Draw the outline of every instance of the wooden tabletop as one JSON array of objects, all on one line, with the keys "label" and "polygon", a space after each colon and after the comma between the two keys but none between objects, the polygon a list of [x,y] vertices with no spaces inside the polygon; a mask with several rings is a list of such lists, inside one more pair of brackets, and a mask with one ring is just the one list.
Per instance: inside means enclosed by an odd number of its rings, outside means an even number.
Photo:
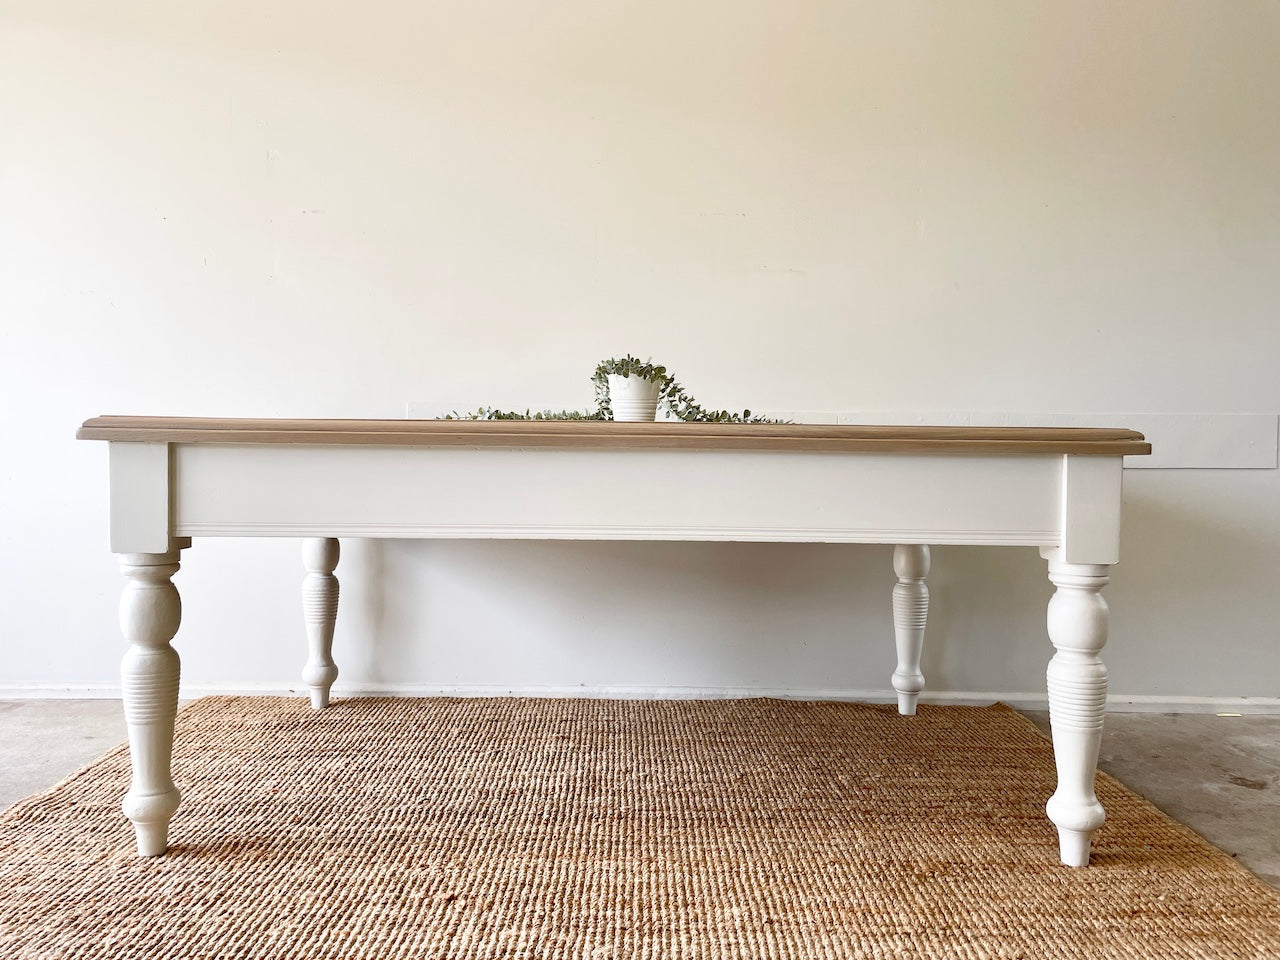
[{"label": "wooden tabletop", "polygon": [[220,419],[169,417],[102,416],[87,420],[76,434],[79,439],[163,443],[353,445],[378,446],[778,450],[802,452],[935,453],[1033,455],[1058,454],[1119,456],[1149,454],[1151,449],[1141,433],[1127,429],[786,424],[730,424],[673,422],[400,420],[264,419]]}]

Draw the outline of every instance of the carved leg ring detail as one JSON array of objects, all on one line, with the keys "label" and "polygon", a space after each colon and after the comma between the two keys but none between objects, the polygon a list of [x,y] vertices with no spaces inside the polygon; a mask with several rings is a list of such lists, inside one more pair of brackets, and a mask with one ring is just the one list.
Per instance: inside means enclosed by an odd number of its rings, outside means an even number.
[{"label": "carved leg ring detail", "polygon": [[310,687],[311,704],[314,709],[323,709],[328,705],[331,687],[338,675],[338,670],[332,658],[332,645],[339,599],[339,581],[333,573],[338,563],[340,554],[339,540],[332,538],[308,538],[303,543],[303,563],[307,572],[302,587],[304,620],[308,639],[309,656],[303,672],[303,680]]},{"label": "carved leg ring detail", "polygon": [[1094,785],[1107,693],[1107,670],[1098,655],[1107,640],[1109,610],[1100,592],[1109,580],[1107,565],[1070,564],[1049,560],[1049,577],[1056,589],[1048,608],[1048,634],[1056,650],[1046,673],[1058,785],[1046,808],[1049,817],[1059,830],[1061,861],[1070,866],[1087,866],[1093,835],[1105,820],[1105,813],[1095,794]]},{"label": "carved leg ring detail", "polygon": [[120,605],[120,627],[130,645],[121,665],[122,696],[130,746],[132,782],[122,804],[124,814],[134,823],[139,856],[158,856],[167,850],[169,821],[179,805],[179,794],[171,777],[171,760],[180,671],[180,658],[169,642],[176,635],[181,619],[181,598],[170,579],[179,568],[177,548],[165,554],[125,554],[119,559],[127,581]]},{"label": "carved leg ring detail", "polygon": [[926,545],[897,545],[894,552],[894,568],[899,580],[893,590],[893,614],[897,655],[897,667],[892,677],[892,684],[898,695],[899,711],[903,716],[916,714],[918,696],[926,684],[920,665],[929,604],[929,593],[925,580],[929,572],[931,560],[930,548]]}]

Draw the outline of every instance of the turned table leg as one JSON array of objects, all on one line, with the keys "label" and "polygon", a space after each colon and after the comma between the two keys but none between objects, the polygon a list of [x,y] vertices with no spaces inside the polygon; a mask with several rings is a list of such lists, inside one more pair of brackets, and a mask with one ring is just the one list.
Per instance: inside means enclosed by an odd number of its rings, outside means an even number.
[{"label": "turned table leg", "polygon": [[309,656],[303,672],[303,680],[309,686],[312,707],[318,710],[328,706],[331,686],[338,675],[338,670],[332,658],[332,647],[339,597],[339,581],[333,573],[338,563],[340,554],[339,540],[332,538],[309,538],[303,541],[302,553],[304,566],[307,572],[303,582],[303,610],[308,642]]},{"label": "turned table leg", "polygon": [[180,546],[162,554],[120,554],[120,564],[127,581],[120,605],[120,625],[130,645],[122,661],[122,696],[130,747],[132,783],[122,802],[123,813],[134,823],[139,856],[158,856],[167,850],[169,821],[179,805],[179,793],[170,775],[175,716],[177,708],[180,665],[179,656],[169,643],[178,630],[181,617],[181,599],[170,578],[178,571]]},{"label": "turned table leg", "polygon": [[1107,640],[1109,611],[1100,591],[1108,583],[1108,564],[1072,564],[1049,559],[1049,578],[1056,588],[1048,606],[1048,634],[1057,651],[1048,666],[1047,677],[1051,726],[1058,780],[1057,789],[1047,804],[1047,814],[1059,831],[1061,861],[1070,866],[1086,866],[1089,861],[1092,836],[1105,820],[1105,813],[1096,796],[1094,786],[1107,694],[1107,670],[1098,655]]},{"label": "turned table leg", "polygon": [[929,592],[925,582],[930,569],[931,555],[928,545],[897,545],[894,552],[894,568],[899,579],[893,590],[893,614],[897,655],[897,667],[892,677],[892,684],[898,694],[899,712],[903,715],[915,715],[918,697],[926,683],[920,667],[929,602]]}]

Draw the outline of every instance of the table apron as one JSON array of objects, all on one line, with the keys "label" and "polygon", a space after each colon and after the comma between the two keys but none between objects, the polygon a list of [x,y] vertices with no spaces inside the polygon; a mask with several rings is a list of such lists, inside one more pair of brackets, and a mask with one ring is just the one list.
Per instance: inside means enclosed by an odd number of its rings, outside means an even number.
[{"label": "table apron", "polygon": [[1078,456],[986,456],[651,450],[492,449],[282,445],[161,444],[112,442],[112,548],[117,552],[163,552],[170,537],[315,536],[625,540],[701,540],[1025,545],[1049,548],[1075,543],[1073,562],[1115,562],[1118,540],[1121,458]]}]

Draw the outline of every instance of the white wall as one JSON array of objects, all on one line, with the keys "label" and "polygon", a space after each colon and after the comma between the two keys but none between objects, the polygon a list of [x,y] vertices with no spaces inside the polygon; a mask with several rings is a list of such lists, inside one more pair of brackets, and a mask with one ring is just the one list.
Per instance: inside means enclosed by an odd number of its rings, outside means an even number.
[{"label": "white wall", "polygon": [[[1266,1],[1019,3],[601,0],[302,3],[2,0],[0,25],[0,688],[113,684],[122,644],[113,619],[120,578],[106,546],[105,446],[72,440],[78,422],[98,413],[399,417],[407,405],[586,406],[595,362],[628,351],[664,361],[709,405],[788,409],[1280,412],[1280,8]],[[337,651],[345,682],[886,690],[891,664],[888,548],[707,545],[347,542]],[[1123,695],[1276,697],[1280,692],[1280,471],[1130,471],[1124,551],[1112,585],[1112,690]],[[198,542],[178,579],[188,614],[178,640],[189,685],[294,683],[303,660],[296,543]],[[937,549],[927,670],[932,690],[1028,692],[1042,688],[1046,581],[1033,551]]]}]

